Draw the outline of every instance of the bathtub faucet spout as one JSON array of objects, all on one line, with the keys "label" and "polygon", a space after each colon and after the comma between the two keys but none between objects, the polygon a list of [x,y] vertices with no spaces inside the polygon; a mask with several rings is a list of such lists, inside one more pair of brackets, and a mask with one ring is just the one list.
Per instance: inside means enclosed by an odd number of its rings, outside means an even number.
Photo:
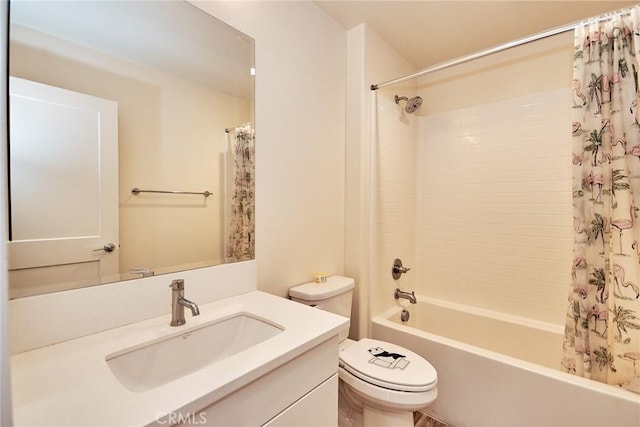
[{"label": "bathtub faucet spout", "polygon": [[411,293],[402,291],[400,289],[396,288],[394,292],[394,298],[397,300],[401,298],[407,299],[412,304],[416,304],[417,302],[415,295],[416,294],[412,291]]}]

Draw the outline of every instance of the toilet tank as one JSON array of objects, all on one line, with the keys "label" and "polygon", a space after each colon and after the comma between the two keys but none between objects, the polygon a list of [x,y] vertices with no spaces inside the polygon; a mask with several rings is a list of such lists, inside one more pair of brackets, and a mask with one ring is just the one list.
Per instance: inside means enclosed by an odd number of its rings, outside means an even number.
[{"label": "toilet tank", "polygon": [[[326,282],[321,283],[311,282],[292,287],[289,291],[289,295],[291,300],[322,309],[329,312],[350,318],[353,291],[354,287],[354,279],[341,276],[328,276]],[[341,342],[349,331],[345,331],[344,336],[340,337]]]}]

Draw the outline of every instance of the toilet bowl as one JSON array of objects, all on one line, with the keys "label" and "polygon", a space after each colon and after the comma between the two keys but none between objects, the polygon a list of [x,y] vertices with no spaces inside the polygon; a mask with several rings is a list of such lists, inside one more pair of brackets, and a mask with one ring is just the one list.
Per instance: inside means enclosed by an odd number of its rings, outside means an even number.
[{"label": "toilet bowl", "polygon": [[[437,398],[437,372],[431,364],[419,355],[407,349],[388,342],[366,338],[356,341],[346,339],[346,332],[340,336],[339,359],[339,426],[413,426],[413,412],[428,407]],[[348,317],[351,310],[351,301],[354,285],[353,279],[339,276],[330,276],[326,282],[320,283],[311,282],[291,288],[289,294],[292,300]]]}]

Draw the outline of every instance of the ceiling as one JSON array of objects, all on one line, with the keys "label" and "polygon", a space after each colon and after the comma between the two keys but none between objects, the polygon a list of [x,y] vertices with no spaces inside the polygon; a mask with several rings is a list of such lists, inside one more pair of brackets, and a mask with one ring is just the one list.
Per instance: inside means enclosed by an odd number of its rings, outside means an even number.
[{"label": "ceiling", "polygon": [[576,22],[614,10],[639,4],[638,1],[554,1],[491,1],[477,0],[459,1],[455,0],[443,1],[428,0],[408,1],[377,0],[361,1],[349,1],[315,0],[316,5],[348,30],[364,22],[392,46],[397,52],[418,69],[423,68],[528,36]]}]

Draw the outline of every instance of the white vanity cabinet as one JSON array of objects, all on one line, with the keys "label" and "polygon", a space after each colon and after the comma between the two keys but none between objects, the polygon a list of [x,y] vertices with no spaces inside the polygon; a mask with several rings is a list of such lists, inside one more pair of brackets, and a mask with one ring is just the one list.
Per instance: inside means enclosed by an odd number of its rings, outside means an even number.
[{"label": "white vanity cabinet", "polygon": [[[338,337],[348,326],[348,319],[258,291],[254,291],[200,305],[200,315],[188,318],[186,326],[171,327],[169,314],[12,355],[12,390],[15,427],[41,425],[66,427],[107,426],[264,426],[337,425],[338,367]],[[137,376],[135,369],[126,370],[132,377],[117,376],[108,362],[118,355],[132,355],[153,347],[154,351],[144,352],[144,365]],[[260,319],[280,331],[264,340],[252,340],[262,329],[250,326],[255,323],[229,322],[240,317]],[[168,375],[150,385],[146,374],[155,373],[152,379],[166,371],[151,368],[181,364],[186,368],[180,376]],[[245,326],[233,331],[233,339],[254,344],[234,353],[234,344],[225,338],[227,330],[239,325]],[[193,350],[216,358],[202,366],[194,362],[200,359],[191,357]],[[201,346],[194,350],[188,340],[195,340]],[[219,351],[204,351],[204,346],[212,346]],[[213,334],[198,334],[205,329]],[[129,360],[132,364],[138,359],[132,356]],[[211,328],[215,325],[221,326],[221,330]]]},{"label": "white vanity cabinet", "polygon": [[192,425],[196,422],[203,426],[298,426],[302,425],[323,427],[337,425],[338,391],[338,335],[310,349],[294,359],[261,377],[251,383],[196,413],[184,421],[182,425]]},{"label": "white vanity cabinet", "polygon": [[325,427],[337,425],[338,411],[338,374],[334,374],[332,377],[323,383],[268,422],[265,426],[272,427],[297,426],[303,425],[307,427]]}]

